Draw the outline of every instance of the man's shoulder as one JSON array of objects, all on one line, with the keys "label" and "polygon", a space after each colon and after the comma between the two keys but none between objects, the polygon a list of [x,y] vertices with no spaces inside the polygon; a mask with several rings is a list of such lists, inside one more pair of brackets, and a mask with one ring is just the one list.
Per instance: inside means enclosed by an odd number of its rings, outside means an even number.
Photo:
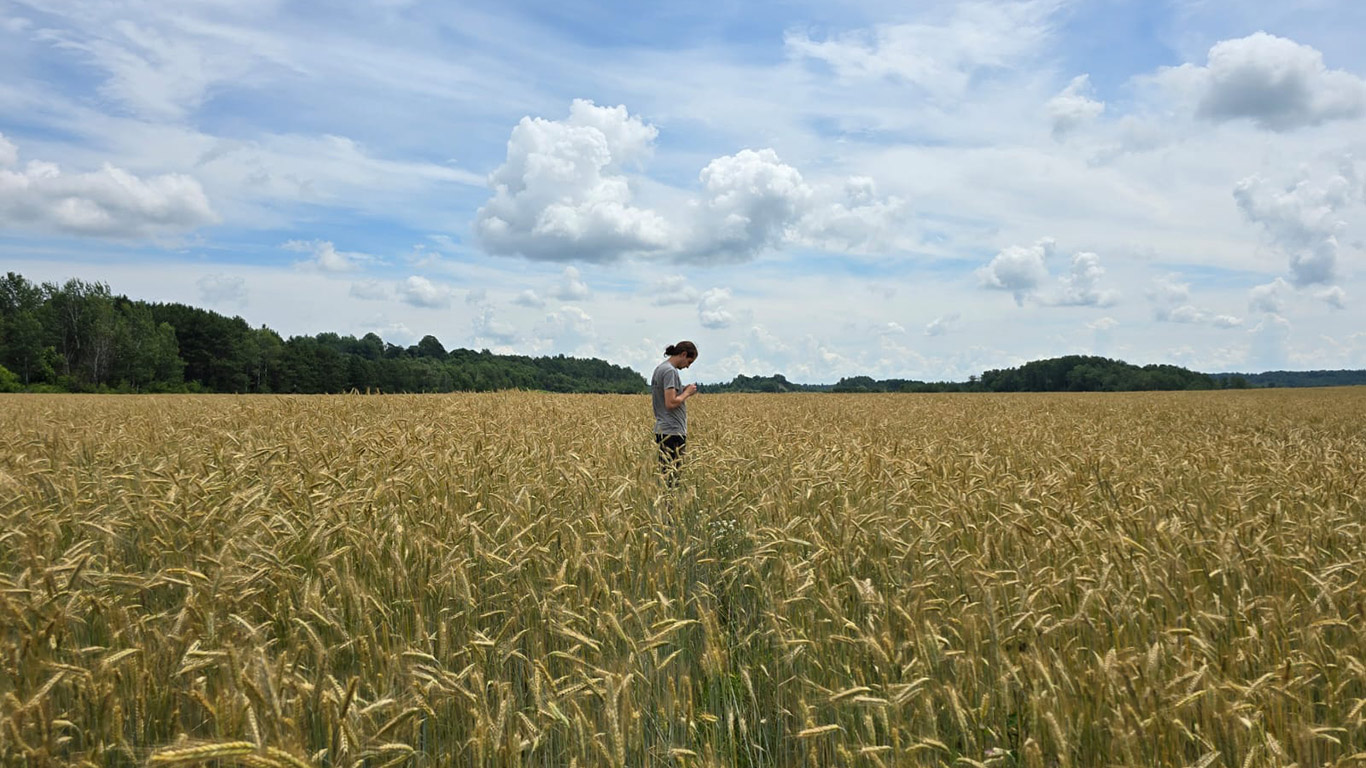
[{"label": "man's shoulder", "polygon": [[662,384],[666,387],[670,387],[679,383],[679,369],[674,368],[668,361],[663,361],[654,371],[653,376],[650,376],[650,383],[655,384]]}]

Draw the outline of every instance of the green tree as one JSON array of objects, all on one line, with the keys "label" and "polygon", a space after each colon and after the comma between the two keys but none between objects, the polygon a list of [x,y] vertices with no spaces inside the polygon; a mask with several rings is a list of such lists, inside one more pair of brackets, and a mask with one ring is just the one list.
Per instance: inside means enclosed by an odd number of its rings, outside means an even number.
[{"label": "green tree", "polygon": [[21,390],[22,386],[17,376],[2,365],[0,365],[0,393],[16,392]]},{"label": "green tree", "polygon": [[834,392],[853,393],[874,392],[883,391],[883,389],[875,380],[868,376],[856,376],[842,378],[838,381],[832,390]]},{"label": "green tree", "polygon": [[381,359],[385,353],[385,345],[381,337],[372,332],[367,334],[358,341],[354,348],[353,353],[358,355],[364,359],[373,361]]},{"label": "green tree", "polygon": [[44,300],[44,293],[41,287],[29,282],[20,275],[9,271],[0,281],[0,317],[7,317],[20,312],[36,312],[42,307]]},{"label": "green tree", "polygon": [[246,355],[249,365],[250,389],[255,392],[272,392],[278,384],[278,366],[284,350],[284,342],[276,332],[263,325],[259,328],[248,331],[246,343]]},{"label": "green tree", "polygon": [[184,380],[214,392],[244,392],[249,390],[253,363],[247,338],[253,329],[240,317],[230,318],[217,313],[182,304],[151,304],[151,308],[156,321],[169,323],[174,329],[180,354],[185,363]]},{"label": "green tree", "polygon": [[1098,367],[1088,364],[1080,364],[1070,369],[1066,375],[1067,389],[1074,391],[1098,391],[1104,388],[1104,370]]},{"label": "green tree", "polygon": [[44,284],[46,299],[43,309],[43,324],[47,337],[60,356],[61,373],[78,386],[103,383],[109,370],[116,331],[116,315],[113,299],[107,284],[71,279],[62,285]]},{"label": "green tree", "polygon": [[112,372],[113,380],[135,392],[140,391],[154,381],[154,374],[151,348],[154,342],[156,324],[149,309],[130,303],[124,307],[117,323],[115,338],[115,359]]},{"label": "green tree", "polygon": [[184,362],[180,359],[174,329],[167,323],[157,323],[149,306],[141,302],[130,302],[121,307],[122,315],[118,321],[112,379],[133,391],[178,389],[183,383]]},{"label": "green tree", "polygon": [[415,351],[417,356],[444,359],[447,355],[447,351],[438,339],[431,335],[426,335],[417,343]]},{"label": "green tree", "polygon": [[3,319],[3,345],[0,349],[0,360],[17,374],[25,385],[51,381],[55,373],[49,361],[49,349],[43,346],[44,329],[34,311],[21,310]]}]

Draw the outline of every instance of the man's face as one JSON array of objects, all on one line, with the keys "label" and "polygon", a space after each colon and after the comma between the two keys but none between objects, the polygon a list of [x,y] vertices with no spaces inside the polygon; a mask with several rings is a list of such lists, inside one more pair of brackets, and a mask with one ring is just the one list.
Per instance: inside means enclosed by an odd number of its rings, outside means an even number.
[{"label": "man's face", "polygon": [[694,361],[695,361],[696,357],[687,357],[685,356],[680,367],[680,368],[685,369],[691,366]]}]

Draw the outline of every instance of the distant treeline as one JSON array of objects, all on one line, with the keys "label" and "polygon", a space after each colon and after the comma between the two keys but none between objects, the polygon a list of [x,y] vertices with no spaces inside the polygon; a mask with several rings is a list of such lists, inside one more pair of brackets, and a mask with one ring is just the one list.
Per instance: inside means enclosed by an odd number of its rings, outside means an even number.
[{"label": "distant treeline", "polygon": [[112,294],[107,285],[72,279],[63,284],[34,284],[11,272],[0,280],[0,391],[291,393],[490,391],[504,389],[534,389],[558,392],[640,393],[649,389],[640,373],[596,359],[502,355],[464,349],[449,351],[432,335],[409,347],[396,346],[371,333],[359,338],[332,333],[284,338],[268,327],[252,328],[245,320],[182,304],[147,303]]},{"label": "distant treeline", "polygon": [[1292,388],[1366,385],[1366,370],[1315,370],[1311,371],[1272,371],[1260,373],[1228,373],[1212,374],[1216,379],[1241,378],[1253,387],[1281,387]]},{"label": "distant treeline", "polygon": [[1018,367],[987,371],[964,382],[930,382],[908,379],[876,379],[866,376],[845,377],[833,385],[802,385],[788,382],[781,374],[769,377],[738,376],[729,383],[704,385],[703,392],[785,392],[808,391],[848,392],[1034,392],[1057,391],[1131,391],[1241,389],[1252,387],[1343,386],[1366,384],[1366,371],[1333,371],[1205,374],[1170,365],[1138,366],[1117,360],[1093,356],[1065,356],[1031,362]]},{"label": "distant treeline", "polygon": [[1178,366],[1153,364],[1140,366],[1102,357],[1074,355],[1032,362],[1019,367],[985,371],[978,382],[985,391],[1001,392],[1202,390],[1218,388],[1246,388],[1245,380],[1231,378],[1219,382],[1207,374],[1194,372]]},{"label": "distant treeline", "polygon": [[832,385],[809,385],[790,382],[781,374],[766,377],[760,376],[749,376],[741,374],[737,376],[728,383],[699,384],[699,390],[704,393],[773,393],[796,392],[825,392],[833,389]]},{"label": "distant treeline", "polygon": [[[502,355],[464,349],[448,350],[431,334],[408,347],[389,344],[373,332],[359,338],[332,333],[284,338],[267,327],[252,328],[245,320],[182,304],[150,303],[112,294],[107,285],[74,279],[62,284],[34,284],[12,272],[0,279],[0,391],[290,393],[491,391],[505,389],[531,389],[558,392],[641,393],[649,388],[636,371],[596,359]],[[701,385],[703,392],[1005,392],[1186,390],[1262,387],[1348,386],[1366,384],[1366,370],[1205,374],[1170,365],[1139,366],[1095,356],[1065,356],[983,373],[964,382],[928,382],[910,379],[841,378],[834,386],[790,383],[784,376],[736,376],[731,382]]]}]

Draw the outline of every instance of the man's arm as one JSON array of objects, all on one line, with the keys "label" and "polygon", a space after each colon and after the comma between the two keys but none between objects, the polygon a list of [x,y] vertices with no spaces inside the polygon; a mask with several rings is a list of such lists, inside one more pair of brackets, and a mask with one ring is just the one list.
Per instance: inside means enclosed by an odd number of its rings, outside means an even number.
[{"label": "man's arm", "polygon": [[686,399],[696,393],[697,389],[695,384],[688,384],[680,393],[673,387],[669,387],[665,389],[664,396],[666,408],[673,410],[682,405]]}]

